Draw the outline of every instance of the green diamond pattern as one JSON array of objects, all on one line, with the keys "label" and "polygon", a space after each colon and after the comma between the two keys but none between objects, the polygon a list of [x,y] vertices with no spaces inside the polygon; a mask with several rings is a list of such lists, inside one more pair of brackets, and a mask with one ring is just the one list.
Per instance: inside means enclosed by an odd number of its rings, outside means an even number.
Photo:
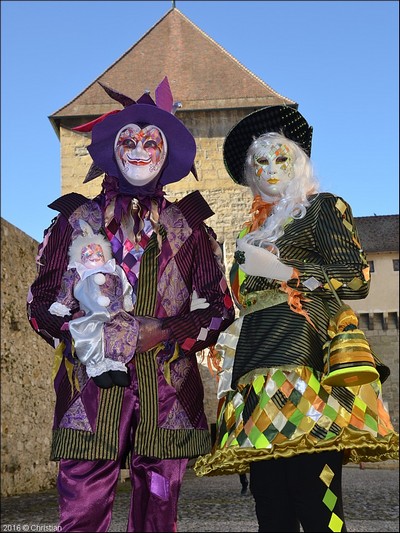
[{"label": "green diamond pattern", "polygon": [[323,499],[324,504],[327,506],[330,511],[333,511],[337,501],[337,496],[328,488],[325,493],[325,495]]}]

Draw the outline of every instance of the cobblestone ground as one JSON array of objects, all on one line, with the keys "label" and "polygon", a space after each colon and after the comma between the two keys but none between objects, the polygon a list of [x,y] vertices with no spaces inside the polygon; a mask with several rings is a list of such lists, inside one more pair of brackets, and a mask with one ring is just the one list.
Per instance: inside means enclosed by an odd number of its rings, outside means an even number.
[{"label": "cobblestone ground", "polygon": [[[240,495],[241,486],[238,475],[197,478],[192,470],[188,469],[182,486],[178,516],[178,528],[179,532],[256,532],[258,528],[254,512],[254,503],[250,494],[244,496]],[[354,466],[345,466],[343,474],[344,505],[348,532],[399,532],[399,479],[398,462],[387,468],[367,468],[363,470]],[[56,531],[57,517],[57,498],[56,489],[43,492],[3,498],[1,508],[1,531]],[[126,532],[126,519],[130,493],[130,483],[127,481],[119,484],[110,532]]]}]

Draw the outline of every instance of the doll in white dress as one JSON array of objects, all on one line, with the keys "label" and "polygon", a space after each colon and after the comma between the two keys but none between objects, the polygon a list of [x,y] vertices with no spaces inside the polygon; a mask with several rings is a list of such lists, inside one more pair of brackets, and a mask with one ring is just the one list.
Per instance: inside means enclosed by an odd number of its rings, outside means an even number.
[{"label": "doll in white dress", "polygon": [[[138,329],[138,324],[132,315],[127,314],[133,310],[132,288],[123,270],[112,257],[111,245],[103,234],[95,234],[87,223],[80,221],[83,233],[73,240],[69,250],[69,266],[64,274],[61,289],[56,302],[48,309],[54,315],[72,317],[68,324],[74,343],[75,354],[86,367],[87,374],[100,388],[109,388],[116,385],[125,387],[129,385],[129,377],[126,364],[132,357],[135,351]],[[132,322],[132,329],[118,327],[120,315]]]}]

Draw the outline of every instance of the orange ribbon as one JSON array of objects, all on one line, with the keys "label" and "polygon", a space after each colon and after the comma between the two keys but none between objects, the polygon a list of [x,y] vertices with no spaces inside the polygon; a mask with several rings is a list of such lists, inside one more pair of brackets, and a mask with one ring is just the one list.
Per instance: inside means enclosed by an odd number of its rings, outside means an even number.
[{"label": "orange ribbon", "polygon": [[[313,328],[317,330],[306,310],[302,306],[302,302],[308,302],[311,300],[307,298],[299,291],[290,287],[286,282],[282,281],[280,289],[283,292],[287,293],[288,297],[288,305],[292,311],[301,315],[304,316],[307,321]],[[300,274],[298,270],[294,268],[293,271],[293,275],[292,279],[297,279],[297,287],[300,282]]]},{"label": "orange ribbon", "polygon": [[254,198],[251,209],[248,213],[252,214],[252,219],[244,224],[243,227],[248,227],[250,232],[257,230],[271,213],[273,208],[275,204],[269,203],[263,201],[260,195],[256,195]]},{"label": "orange ribbon", "polygon": [[207,348],[209,349],[205,353],[204,350],[201,354],[202,362],[204,361],[204,358],[206,358],[207,366],[211,376],[215,377],[217,382],[220,380],[218,375],[222,370],[222,364],[221,357],[219,353],[216,349],[214,345]]}]

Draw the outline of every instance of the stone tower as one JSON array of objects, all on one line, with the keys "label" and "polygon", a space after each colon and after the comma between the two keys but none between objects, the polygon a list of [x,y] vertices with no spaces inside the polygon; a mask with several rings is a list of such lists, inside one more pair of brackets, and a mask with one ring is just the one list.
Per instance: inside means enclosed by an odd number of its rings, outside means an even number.
[{"label": "stone tower", "polygon": [[[154,98],[154,90],[164,77],[168,77],[174,99],[182,104],[176,115],[194,135],[197,146],[196,167],[199,178],[197,182],[192,174],[177,183],[165,187],[169,200],[179,199],[196,188],[200,191],[216,214],[205,222],[212,226],[223,249],[225,266],[228,270],[232,262],[236,235],[247,218],[252,199],[248,188],[234,184],[224,167],[222,150],[224,139],[231,128],[243,117],[256,110],[269,105],[288,105],[297,108],[296,102],[278,93],[251,72],[178,10],[174,6],[128,50],[74,99],[53,113],[49,118],[60,140],[61,148],[61,189],[63,194],[75,191],[90,197],[96,196],[100,190],[102,176],[86,184],[82,183],[92,161],[86,148],[90,143],[90,134],[83,134],[72,131],[73,127],[86,123],[108,112],[122,107],[107,95],[98,81],[135,100],[148,90]],[[206,391],[206,413],[210,423],[214,422],[216,410],[216,383],[210,376],[206,368],[202,367],[203,380]],[[398,355],[386,333],[395,333],[394,344],[398,347],[398,325],[395,331],[385,330],[384,342],[377,338],[377,350],[389,358],[391,368],[398,368]],[[392,399],[398,392],[398,380],[391,377],[386,389],[392,413],[398,421],[398,401]]]},{"label": "stone tower", "polygon": [[271,105],[283,104],[297,107],[297,103],[279,94],[251,72],[186,17],[177,8],[172,8],[133,46],[75,98],[49,117],[61,143],[61,181],[63,194],[73,191],[92,197],[99,193],[102,177],[84,185],[82,182],[91,163],[86,147],[90,142],[90,134],[78,134],[71,129],[121,106],[109,97],[97,82],[100,82],[136,100],[148,89],[154,97],[154,90],[164,77],[168,77],[174,98],[183,105],[176,115],[195,136],[197,147],[196,165],[199,181],[191,175],[165,189],[170,200],[178,199],[194,189],[199,189],[215,213],[207,223],[213,227],[224,250],[226,266],[231,265],[234,239],[244,221],[252,200],[247,188],[234,184],[225,170],[222,154],[222,146],[226,134],[240,119],[256,109]]}]

